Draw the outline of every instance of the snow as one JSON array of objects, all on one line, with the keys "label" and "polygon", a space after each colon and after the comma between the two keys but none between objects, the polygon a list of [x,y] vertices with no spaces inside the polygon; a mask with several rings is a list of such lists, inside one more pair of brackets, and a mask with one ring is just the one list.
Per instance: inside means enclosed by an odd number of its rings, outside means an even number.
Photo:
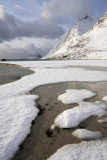
[{"label": "snow", "polygon": [[96,120],[100,123],[107,123],[107,117],[99,120]]},{"label": "snow", "polygon": [[36,117],[39,111],[35,106],[34,108],[35,104],[34,102],[38,97],[39,96],[29,95],[22,95],[20,96],[14,97],[10,99],[11,98],[6,98],[0,101],[0,160],[6,160],[13,156],[13,153],[17,150],[19,145],[26,137],[30,132],[30,128],[32,120]]},{"label": "snow", "polygon": [[82,102],[79,104],[80,105],[71,109],[66,110],[57,116],[54,121],[54,125],[61,128],[73,128],[78,126],[81,122],[85,120],[91,116],[99,116],[99,117],[107,115],[107,110],[106,112],[107,106],[107,104],[102,102],[94,102],[96,103],[92,102],[94,103],[88,102]]},{"label": "snow", "polygon": [[[48,61],[41,61],[43,62],[38,61],[30,62],[18,61],[16,62],[5,62],[7,63],[18,64],[23,66],[24,67],[28,67],[35,71],[35,73],[31,75],[27,76],[24,77],[17,81],[3,85],[0,86],[0,140],[0,159],[3,160],[7,160],[11,158],[18,149],[21,142],[23,141],[30,131],[31,123],[33,119],[37,116],[38,112],[38,110],[35,105],[35,100],[39,97],[37,96],[29,95],[29,91],[30,91],[36,87],[47,84],[54,83],[72,81],[88,81],[92,82],[103,81],[107,81],[107,72],[101,71],[88,70],[81,68],[73,68],[70,66],[75,65],[73,66],[79,65],[83,66],[87,65],[94,66],[103,66],[107,67],[107,61],[78,61],[72,62],[74,61],[56,61],[52,62]],[[98,110],[103,114],[105,113],[103,109],[102,110]],[[82,111],[81,109],[80,108],[80,115]],[[93,107],[96,108],[93,104]],[[84,110],[83,110],[84,113],[86,111]],[[91,108],[90,111],[91,113]]]},{"label": "snow", "polygon": [[96,95],[96,94],[88,90],[84,89],[78,90],[74,89],[70,89],[65,91],[67,92],[58,96],[58,100],[62,101],[64,104],[81,103],[79,102],[82,102],[84,99],[89,98],[90,98]]},{"label": "snow", "polygon": [[100,141],[92,141],[88,142],[84,141],[78,144],[70,144],[66,145],[60,149],[53,155],[47,160],[106,160],[107,158],[107,141],[102,141],[98,140]]},{"label": "snow", "polygon": [[32,69],[33,68],[51,68],[49,69],[56,68],[60,68],[58,69],[62,68],[65,68],[75,66],[75,67],[78,66],[89,66],[91,67],[96,66],[103,67],[107,67],[107,60],[66,60],[68,61],[62,60],[58,60],[56,61],[14,61],[0,62],[1,63],[17,64],[23,66],[23,67],[27,67]]},{"label": "snow", "polygon": [[107,101],[107,96],[103,97],[103,100],[106,101]]},{"label": "snow", "polygon": [[85,140],[86,139],[87,140],[91,140],[103,138],[101,137],[103,136],[100,132],[96,131],[90,131],[86,129],[79,129],[75,130],[72,134],[74,136],[80,139]]},{"label": "snow", "polygon": [[[48,55],[52,54],[56,49],[57,47],[57,50],[61,48],[63,45],[69,33],[70,32],[67,32],[61,36],[58,40],[56,44],[52,50],[48,53]],[[47,55],[46,56],[47,58]]]}]

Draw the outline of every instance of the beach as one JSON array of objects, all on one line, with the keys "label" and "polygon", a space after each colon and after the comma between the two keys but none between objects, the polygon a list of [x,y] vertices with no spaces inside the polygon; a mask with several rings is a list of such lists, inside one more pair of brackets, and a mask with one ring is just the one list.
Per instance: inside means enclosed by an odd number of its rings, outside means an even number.
[{"label": "beach", "polygon": [[12,82],[18,80],[22,77],[27,75],[35,73],[33,71],[26,68],[22,67],[18,65],[16,65],[12,64],[14,65],[10,64],[0,63],[0,85],[1,85]]},{"label": "beach", "polygon": [[[51,130],[51,127],[54,123],[55,118],[64,111],[68,109],[72,109],[79,105],[77,104],[79,103],[69,104],[65,104],[58,100],[58,96],[66,92],[66,90],[71,89],[75,89],[79,90],[84,89],[89,90],[96,94],[96,95],[91,98],[87,98],[83,101],[85,102],[89,102],[94,103],[97,101],[102,101],[103,97],[107,96],[107,82],[102,80],[93,82],[88,81],[90,82],[86,81],[73,81],[69,82],[57,83],[41,85],[36,87],[33,86],[34,89],[29,89],[30,91],[27,90],[23,91],[27,93],[26,97],[33,96],[39,96],[39,98],[35,100],[35,106],[33,106],[34,110],[37,108],[39,109],[38,116],[32,118],[30,122],[31,124],[30,129],[30,133],[28,130],[25,137],[20,141],[19,146],[19,148],[16,153],[15,151],[12,160],[24,160],[22,159],[31,160],[45,160],[49,158],[51,156],[60,148],[68,144],[79,144],[83,141],[88,142],[90,142],[94,139],[87,139],[83,140],[77,137],[76,137],[72,134],[75,130],[80,129],[84,129],[89,130],[93,132],[97,131],[101,133],[103,136],[98,140],[103,140],[104,142],[107,138],[107,123],[99,123],[100,117],[96,116],[91,116],[80,123],[77,127],[71,128],[61,128],[57,127],[53,130]],[[70,70],[76,70],[81,69],[80,72],[84,67],[84,72],[92,71],[89,74],[92,72],[92,76],[93,78],[93,73],[97,74],[100,72],[105,74],[107,70],[106,67],[88,66],[80,66],[80,68],[77,64],[77,66],[69,66]],[[23,125],[23,129],[19,130],[21,131],[20,137],[23,132],[24,127],[25,128],[30,126],[26,124],[29,116],[30,116],[30,113],[29,113],[24,121],[24,123],[27,125]],[[10,64],[12,73],[15,81],[16,79],[16,72],[12,72],[18,68],[15,66]],[[24,70],[26,70],[26,74],[32,74],[28,69],[28,68],[21,68],[18,66],[21,70],[23,69],[23,70],[21,75],[24,76]],[[32,78],[33,82],[37,83],[37,77],[33,80],[31,75],[31,80]],[[23,81],[27,80],[26,79],[26,78],[20,83],[20,81],[18,85],[20,86]],[[54,68],[47,69],[46,67],[46,71],[50,70],[50,71]],[[25,100],[23,101],[26,101],[25,105],[30,102]],[[12,84],[17,86],[17,82]],[[66,71],[67,67],[62,70]],[[39,70],[35,67],[35,71]],[[34,74],[37,76],[38,72]],[[19,90],[20,91],[21,88],[18,88]],[[20,92],[18,92],[22,94],[22,90],[21,92]],[[28,82],[32,81],[28,79],[29,80]],[[37,65],[36,63],[33,65]],[[40,71],[42,71],[41,69],[40,67]],[[7,77],[10,75],[6,75]],[[89,78],[91,79],[91,75]],[[9,79],[10,81],[11,83],[11,79]],[[16,100],[15,102],[15,103],[17,104]],[[7,92],[11,92],[11,89],[10,91]],[[44,72],[44,67],[43,70]],[[5,78],[5,73],[4,76]],[[45,78],[45,73],[44,76]],[[102,77],[97,77],[100,78]],[[26,87],[27,83],[25,86]],[[11,96],[10,99],[11,101]],[[20,113],[20,108],[19,111]],[[33,110],[32,113],[33,115]],[[22,115],[21,118],[22,120]],[[42,84],[42,80],[41,83]]]}]

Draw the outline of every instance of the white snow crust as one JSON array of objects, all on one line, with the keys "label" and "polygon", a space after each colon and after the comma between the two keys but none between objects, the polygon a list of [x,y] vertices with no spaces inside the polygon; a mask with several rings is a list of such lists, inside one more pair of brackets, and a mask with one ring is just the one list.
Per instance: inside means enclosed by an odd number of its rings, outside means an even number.
[{"label": "white snow crust", "polygon": [[54,155],[53,155],[47,160],[106,160],[107,158],[107,141],[102,141],[98,140],[100,141],[92,141],[88,142],[84,141],[78,144],[70,144],[66,145],[60,149],[58,150],[57,151]]},{"label": "white snow crust", "polygon": [[75,89],[70,89],[65,91],[67,92],[58,96],[58,100],[62,101],[64,104],[81,103],[79,102],[82,102],[84,99],[89,98],[90,98],[96,95],[96,94],[88,90],[84,89],[79,90]]},{"label": "white snow crust", "polygon": [[98,102],[94,103],[93,101],[93,103],[89,102],[82,102],[79,104],[80,105],[71,109],[66,110],[57,116],[54,121],[55,126],[62,128],[72,128],[76,127],[83,121],[91,116],[97,116],[101,117],[102,116],[107,115],[107,110],[106,112],[107,106],[107,104],[102,102]]},{"label": "white snow crust", "polygon": [[0,160],[6,160],[13,156],[13,153],[17,150],[19,145],[26,137],[30,132],[30,128],[32,120],[36,117],[39,111],[35,106],[34,108],[35,103],[33,102],[38,98],[37,96],[29,95],[21,95],[23,96],[19,96],[11,98],[7,98],[3,100],[0,101]]},{"label": "white snow crust", "polygon": [[102,138],[103,135],[101,135],[103,134],[97,131],[90,131],[86,129],[79,129],[75,130],[72,134],[74,136],[80,139],[85,140],[85,139],[88,140],[86,139],[91,140],[96,139],[94,140]]}]

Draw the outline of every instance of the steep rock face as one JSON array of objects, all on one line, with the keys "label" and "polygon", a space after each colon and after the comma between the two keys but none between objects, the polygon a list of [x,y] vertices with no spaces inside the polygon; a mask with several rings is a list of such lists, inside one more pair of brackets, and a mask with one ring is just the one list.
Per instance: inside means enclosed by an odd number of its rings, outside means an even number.
[{"label": "steep rock face", "polygon": [[88,16],[84,17],[86,18],[79,19],[75,26],[67,33],[62,36],[59,40],[55,47],[52,49],[48,55],[43,58],[50,59],[107,59],[107,13],[105,13],[105,14],[96,24],[96,19],[93,20],[93,19]]},{"label": "steep rock face", "polygon": [[28,57],[28,59],[39,59],[43,57],[38,53],[34,53],[36,54],[30,54]]}]

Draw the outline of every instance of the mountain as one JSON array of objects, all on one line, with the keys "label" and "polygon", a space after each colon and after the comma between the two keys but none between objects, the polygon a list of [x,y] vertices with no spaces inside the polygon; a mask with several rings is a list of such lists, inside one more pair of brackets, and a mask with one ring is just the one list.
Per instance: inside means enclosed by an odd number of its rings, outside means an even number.
[{"label": "mountain", "polygon": [[39,59],[43,57],[38,53],[33,53],[29,55],[28,58],[29,59]]},{"label": "mountain", "polygon": [[79,19],[75,26],[68,32],[64,34],[64,35],[60,37],[57,43],[51,51],[44,57],[42,58],[49,59],[107,59],[107,13],[105,13],[103,17],[97,22],[97,20],[96,18],[92,18],[88,16],[85,17],[81,19]]}]

